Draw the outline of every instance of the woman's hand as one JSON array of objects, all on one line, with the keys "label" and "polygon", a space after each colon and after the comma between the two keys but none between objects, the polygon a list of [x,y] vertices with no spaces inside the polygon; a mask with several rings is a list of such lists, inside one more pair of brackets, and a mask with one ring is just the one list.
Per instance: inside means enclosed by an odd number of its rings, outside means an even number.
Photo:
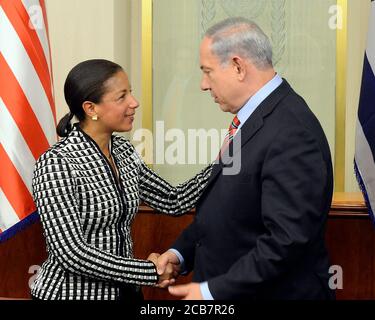
[{"label": "woman's hand", "polygon": [[171,262],[167,262],[166,266],[164,262],[163,265],[162,272],[160,272],[160,264],[159,260],[160,254],[155,253],[151,253],[147,259],[154,263],[158,271],[159,276],[159,280],[155,287],[164,288],[165,288],[175,283],[177,277],[178,277],[180,269],[180,265],[176,263]]}]

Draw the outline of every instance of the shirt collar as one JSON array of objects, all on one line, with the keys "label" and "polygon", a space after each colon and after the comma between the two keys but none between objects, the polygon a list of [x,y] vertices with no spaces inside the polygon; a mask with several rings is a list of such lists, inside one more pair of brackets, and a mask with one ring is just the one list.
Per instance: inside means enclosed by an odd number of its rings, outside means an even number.
[{"label": "shirt collar", "polygon": [[267,83],[251,97],[243,107],[238,112],[237,116],[240,121],[239,129],[242,126],[255,110],[270,94],[280,86],[283,81],[281,77],[277,74]]}]

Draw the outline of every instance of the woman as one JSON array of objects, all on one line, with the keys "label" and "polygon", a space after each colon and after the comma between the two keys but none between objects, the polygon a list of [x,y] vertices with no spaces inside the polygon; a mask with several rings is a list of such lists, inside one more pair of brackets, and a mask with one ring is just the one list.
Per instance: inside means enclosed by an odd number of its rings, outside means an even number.
[{"label": "woman", "polygon": [[[34,172],[33,183],[33,194],[42,222],[47,245],[48,257],[39,271],[32,289],[32,296],[37,299],[94,299],[105,300],[120,299],[135,300],[140,298],[139,284],[152,286],[172,278],[176,270],[170,266],[168,273],[158,277],[155,266],[157,255],[150,255],[149,260],[133,259],[130,227],[141,200],[156,210],[172,215],[179,215],[193,208],[209,178],[211,171],[210,166],[190,180],[176,187],[172,186],[148,168],[139,156],[130,142],[119,136],[113,135],[113,132],[126,132],[131,130],[136,110],[139,104],[132,94],[127,75],[119,65],[105,60],[88,60],[77,65],[70,72],[66,80],[64,88],[65,98],[70,110],[69,114],[62,118],[57,128],[58,135],[64,138],[53,146],[38,159]],[[71,127],[70,122],[74,116],[80,121]]]}]

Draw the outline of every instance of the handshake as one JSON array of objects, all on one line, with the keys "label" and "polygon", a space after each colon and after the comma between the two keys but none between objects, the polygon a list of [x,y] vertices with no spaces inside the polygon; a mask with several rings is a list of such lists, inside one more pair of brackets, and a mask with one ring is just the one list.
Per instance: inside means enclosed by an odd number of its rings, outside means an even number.
[{"label": "handshake", "polygon": [[153,253],[149,255],[148,259],[155,264],[159,276],[159,280],[155,287],[164,288],[168,287],[169,293],[174,296],[180,298],[184,300],[199,300],[203,299],[203,298],[199,283],[190,283],[181,285],[171,286],[175,283],[176,279],[182,270],[180,261],[176,254],[172,251],[169,250],[161,255],[156,253]]},{"label": "handshake", "polygon": [[161,255],[157,253],[151,253],[147,259],[148,260],[154,263],[157,269],[157,272],[159,276],[159,280],[155,287],[165,288],[175,283],[176,279],[180,273],[181,269],[180,261],[176,254],[171,251],[167,251]]}]

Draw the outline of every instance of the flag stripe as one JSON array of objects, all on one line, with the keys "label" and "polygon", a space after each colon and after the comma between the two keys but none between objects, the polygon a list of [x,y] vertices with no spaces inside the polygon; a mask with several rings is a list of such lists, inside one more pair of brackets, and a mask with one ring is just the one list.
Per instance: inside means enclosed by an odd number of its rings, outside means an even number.
[{"label": "flag stripe", "polygon": [[[39,39],[39,41],[43,49],[44,54],[44,58],[48,66],[49,74],[50,72],[50,76],[52,79],[51,75],[50,54],[49,42],[47,36],[46,27],[44,21],[46,21],[46,18],[45,13],[42,7],[42,3],[40,5],[38,0],[22,0],[22,3],[25,9],[28,13],[30,21],[33,25],[36,33]],[[39,8],[40,11],[42,15],[43,19],[38,19],[38,23],[41,25],[34,23],[34,20],[30,12],[31,8]]]},{"label": "flag stripe", "polygon": [[[364,106],[369,106],[375,104],[375,76],[373,70],[372,70],[367,57],[365,53],[362,81],[360,97],[359,106],[358,116],[365,134],[368,138],[375,137],[370,135],[374,133],[375,125],[375,108],[367,108]],[[375,148],[370,148],[372,149],[375,155]]]},{"label": "flag stripe", "polygon": [[52,145],[56,142],[56,114],[54,101],[51,58],[48,34],[48,26],[44,1],[32,0],[0,0],[0,242],[5,241],[30,224],[37,220],[38,216],[32,196],[32,177],[36,159]]},{"label": "flag stripe", "polygon": [[36,160],[32,154],[28,146],[13,119],[9,113],[3,101],[0,96],[0,142],[3,147],[22,178],[31,195],[32,192],[32,169],[34,166]]},{"label": "flag stripe", "polygon": [[4,230],[8,229],[9,228],[18,222],[19,222],[19,219],[13,208],[6,197],[1,187],[0,189],[0,233]]},{"label": "flag stripe", "polygon": [[48,40],[49,42],[49,29],[48,25],[46,9],[45,2],[44,0],[39,0],[40,5],[42,9],[44,21],[44,23],[47,35]]},{"label": "flag stripe", "polygon": [[2,166],[2,170],[7,173],[6,176],[4,174],[0,175],[0,184],[3,191],[6,197],[9,201],[14,209],[19,219],[23,219],[29,214],[35,211],[35,205],[33,201],[32,197],[14,165],[6,153],[2,145],[0,145],[0,162]]},{"label": "flag stripe", "polygon": [[35,159],[37,159],[43,152],[47,150],[50,145],[34,113],[23,91],[0,52],[0,68],[1,72],[0,79],[0,92],[3,102],[8,109],[18,127],[26,141]]},{"label": "flag stripe", "polygon": [[[52,112],[55,118],[56,117],[52,93],[50,77],[48,65],[43,49],[36,31],[29,26],[30,19],[29,15],[21,1],[22,0],[14,0],[10,2],[5,1],[3,8],[10,24],[12,25],[16,34],[12,35],[18,39],[21,39],[22,47],[27,53],[34,67],[46,94]],[[19,51],[12,51],[18,47],[10,48],[8,50],[15,52]]]},{"label": "flag stripe", "polygon": [[7,35],[3,42],[0,38],[0,49],[4,57],[24,92],[38,119],[50,145],[51,145],[56,141],[55,126],[55,119],[48,101],[46,94],[32,63],[16,32],[4,12],[0,6],[0,20],[2,20],[2,31],[0,35],[5,34]]},{"label": "flag stripe", "polygon": [[[52,86],[52,89],[53,89],[53,70],[52,59],[51,52],[50,48],[51,48],[49,35],[49,31],[47,15],[46,9],[45,2],[44,0],[41,0],[39,1],[42,9],[44,21],[45,30],[46,34],[49,51],[49,61],[51,62],[50,65],[50,74]],[[54,94],[53,90],[52,91],[52,95],[54,96]],[[56,115],[55,116],[56,118]]]},{"label": "flag stripe", "polygon": [[[49,57],[46,55],[46,51],[40,37],[43,37],[44,31],[43,19],[39,19],[36,12],[30,12],[36,15],[33,20],[28,11],[36,7],[40,7],[37,1],[13,0],[12,3],[8,2],[3,7],[4,10],[9,19],[23,43],[25,48],[29,48],[28,53],[33,53],[35,59],[40,61],[43,66],[42,70],[45,71],[45,68],[48,64]],[[37,25],[32,22],[39,23]],[[44,55],[40,54],[42,51]],[[27,45],[24,43],[27,42]]]},{"label": "flag stripe", "polygon": [[375,224],[374,207],[375,209],[375,158],[374,160],[375,151],[375,71],[375,2],[371,2],[369,27],[367,48],[365,54],[363,68],[362,83],[360,96],[356,134],[354,168],[359,185],[363,193],[366,204],[368,208],[368,213]]},{"label": "flag stripe", "polygon": [[375,208],[375,198],[371,195],[375,195],[375,190],[373,190],[373,185],[375,188],[375,165],[374,161],[373,154],[366,138],[362,129],[360,122],[357,122],[355,154],[356,154],[355,159],[356,168],[362,183],[365,190],[363,190],[366,194],[365,196],[368,203],[369,209],[372,214],[372,208]]}]

